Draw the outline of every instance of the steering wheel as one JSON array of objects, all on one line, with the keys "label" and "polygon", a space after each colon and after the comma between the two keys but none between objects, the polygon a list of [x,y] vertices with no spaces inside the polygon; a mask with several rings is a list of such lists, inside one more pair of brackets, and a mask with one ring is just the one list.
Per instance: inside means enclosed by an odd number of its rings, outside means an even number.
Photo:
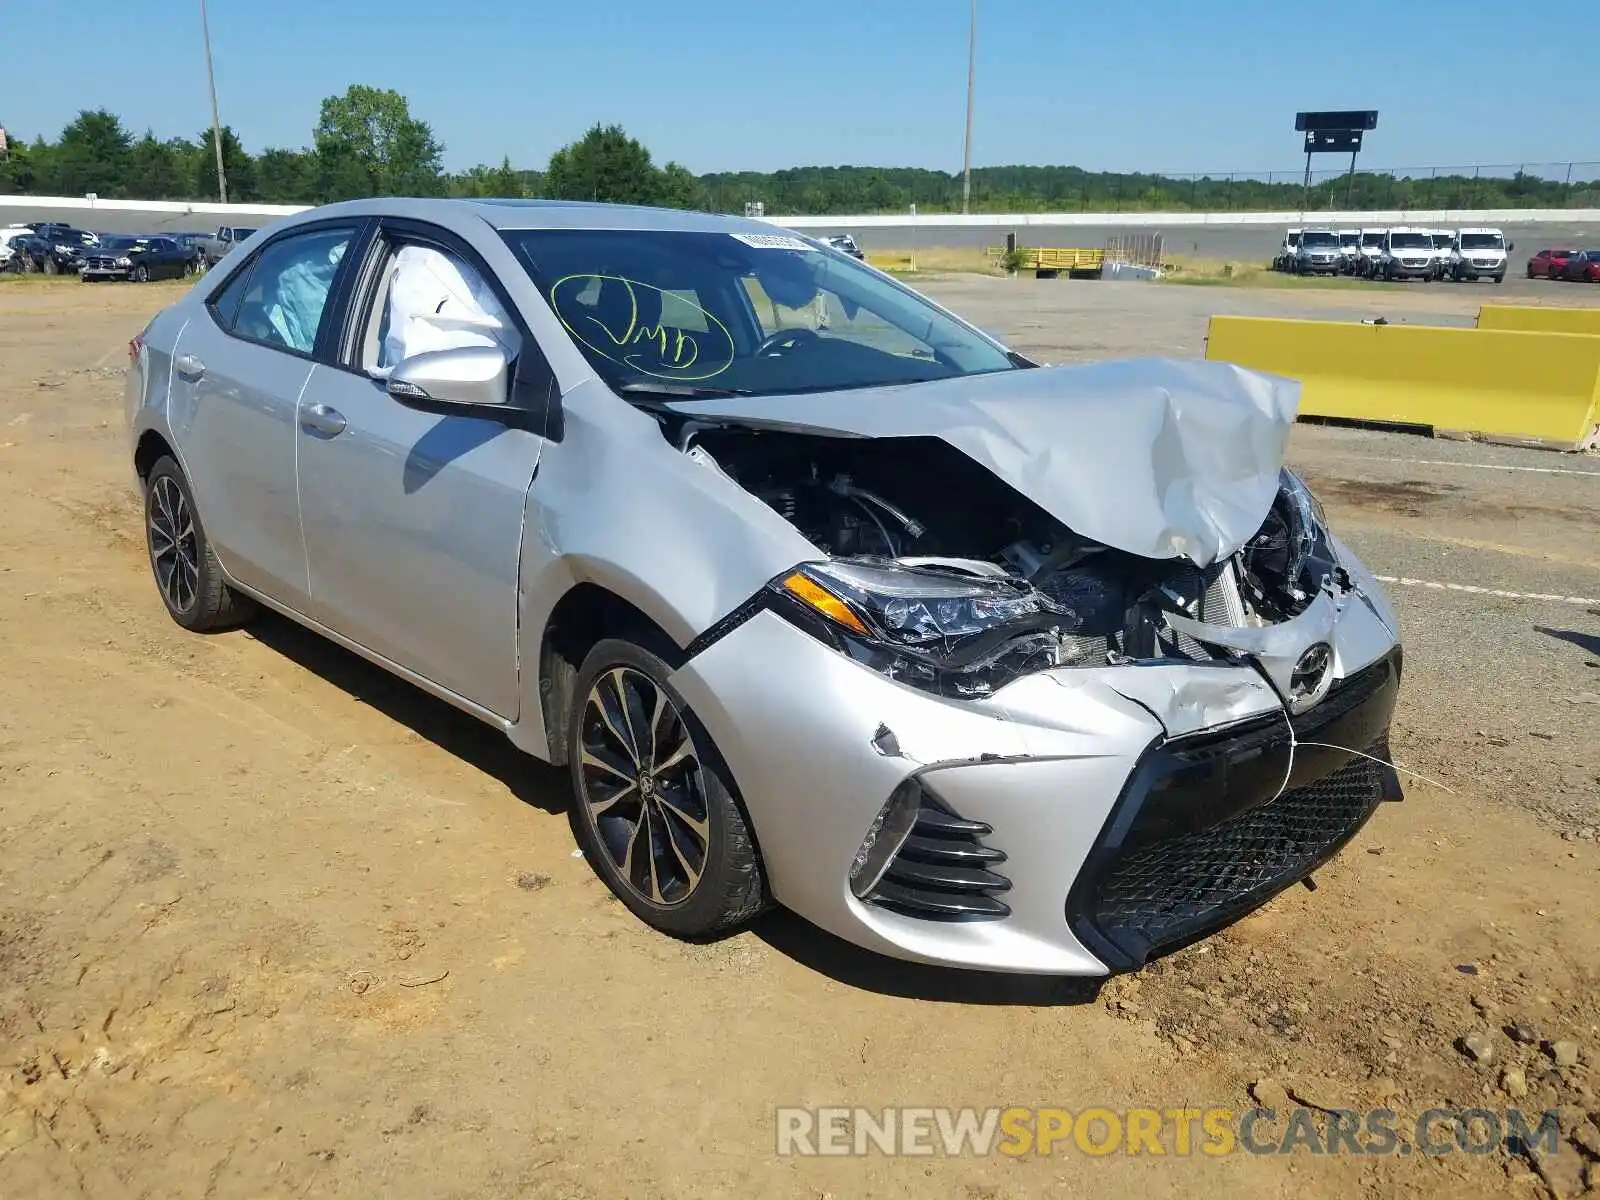
[{"label": "steering wheel", "polygon": [[755,356],[778,356],[781,352],[795,349],[819,341],[819,336],[815,330],[803,327],[778,330],[764,338],[755,350]]}]

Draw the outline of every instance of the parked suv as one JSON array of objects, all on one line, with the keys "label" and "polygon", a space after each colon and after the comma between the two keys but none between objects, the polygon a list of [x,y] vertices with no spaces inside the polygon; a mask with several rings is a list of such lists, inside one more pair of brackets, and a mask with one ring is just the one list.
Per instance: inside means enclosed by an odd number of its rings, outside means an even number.
[{"label": "parked suv", "polygon": [[1292,269],[1295,274],[1338,274],[1343,270],[1344,256],[1338,232],[1331,229],[1305,229],[1302,234],[1292,262]]},{"label": "parked suv", "polygon": [[1431,235],[1428,231],[1415,228],[1397,227],[1388,230],[1373,270],[1375,278],[1389,281],[1407,279],[1433,279],[1435,272],[1435,252]]},{"label": "parked suv", "polygon": [[1343,270],[1345,274],[1357,274],[1362,260],[1360,248],[1361,238],[1361,230],[1344,229],[1338,233],[1343,259]]},{"label": "parked suv", "polygon": [[1434,255],[1434,279],[1444,279],[1449,272],[1450,261],[1455,235],[1451,230],[1434,230],[1430,232]]},{"label": "parked suv", "polygon": [[39,223],[33,227],[33,234],[12,240],[13,251],[22,259],[21,270],[48,274],[77,273],[84,250],[98,241],[98,236],[92,232],[62,223]]},{"label": "parked suv", "polygon": [[1376,263],[1381,254],[1387,229],[1381,228],[1363,228],[1360,232],[1359,248],[1361,257],[1356,266],[1356,273],[1369,278],[1373,277]]},{"label": "parked suv", "polygon": [[1298,251],[1303,230],[1299,228],[1292,228],[1286,231],[1283,241],[1272,263],[1272,269],[1286,272],[1292,270],[1295,256]]},{"label": "parked suv", "polygon": [[1458,281],[1491,278],[1496,285],[1502,282],[1506,274],[1508,253],[1514,249],[1514,243],[1507,242],[1502,231],[1495,228],[1463,228],[1459,232],[1450,261],[1450,277]]}]

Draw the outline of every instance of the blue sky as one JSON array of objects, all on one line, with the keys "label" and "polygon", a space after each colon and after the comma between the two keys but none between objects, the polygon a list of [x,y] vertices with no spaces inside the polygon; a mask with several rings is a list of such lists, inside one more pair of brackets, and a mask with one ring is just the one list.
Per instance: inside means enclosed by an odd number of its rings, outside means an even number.
[{"label": "blue sky", "polygon": [[[453,5],[411,0],[208,0],[221,111],[250,149],[308,144],[321,98],[356,81],[401,90],[435,130],[452,170],[509,154],[515,166],[537,166],[596,121],[621,123],[662,161],[675,158],[697,172],[850,162],[960,169],[965,111],[967,0],[860,0],[848,5],[706,0],[602,0],[592,3],[469,0]],[[1023,0],[980,0],[974,164],[1071,163],[1095,169],[1235,170],[1294,169],[1300,160],[1292,114],[1302,108],[1378,108],[1382,114],[1361,161],[1374,166],[1600,159],[1600,103],[1591,50],[1600,34],[1600,0],[1341,0],[1126,0],[1121,4]],[[54,6],[46,25],[61,53],[9,55],[0,96],[0,120],[12,133],[52,135],[82,107],[111,107],[136,131],[194,135],[209,123],[197,0],[76,0]],[[83,64],[86,42],[106,49]]]}]

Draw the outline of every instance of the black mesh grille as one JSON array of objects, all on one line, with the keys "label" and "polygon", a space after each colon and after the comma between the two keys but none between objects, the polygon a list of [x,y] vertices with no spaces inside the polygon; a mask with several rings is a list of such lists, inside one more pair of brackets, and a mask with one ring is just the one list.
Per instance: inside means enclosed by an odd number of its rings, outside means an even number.
[{"label": "black mesh grille", "polygon": [[986,845],[982,839],[993,831],[989,825],[959,817],[924,791],[916,825],[866,900],[887,909],[923,919],[949,921],[997,920],[1009,915],[1010,907],[996,897],[1011,888],[1011,881],[994,869],[1006,859],[1004,852]]},{"label": "black mesh grille", "polygon": [[1328,860],[1357,832],[1383,798],[1399,799],[1398,779],[1388,763],[1387,738],[1402,668],[1398,650],[1340,683],[1320,705],[1287,721],[1282,714],[1157,743],[1141,760],[1075,880],[1067,901],[1068,921],[1083,944],[1114,969],[1131,969],[1236,920]]},{"label": "black mesh grille", "polygon": [[[1358,830],[1380,801],[1383,783],[1380,764],[1359,757],[1332,775],[1234,817],[1202,833],[1176,836],[1135,849],[1121,856],[1102,877],[1090,914],[1102,933],[1140,960],[1152,951],[1189,939],[1249,910],[1327,859]],[[1373,748],[1381,758],[1383,746]]]}]

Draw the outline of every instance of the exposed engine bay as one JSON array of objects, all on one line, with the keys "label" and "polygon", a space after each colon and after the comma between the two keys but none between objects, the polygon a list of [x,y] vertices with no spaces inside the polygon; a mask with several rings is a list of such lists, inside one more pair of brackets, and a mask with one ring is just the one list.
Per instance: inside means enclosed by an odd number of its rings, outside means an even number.
[{"label": "exposed engine bay", "polygon": [[[1151,560],[1079,536],[967,455],[937,437],[851,438],[721,425],[709,428],[690,423],[677,433],[681,448],[722,472],[784,517],[830,558],[961,579],[993,581],[1028,617],[1006,626],[1007,638],[976,638],[967,653],[950,655],[952,638],[935,639],[941,683],[936,689],[954,695],[981,695],[1020,673],[1055,666],[1100,666],[1163,659],[1202,661],[1229,655],[1168,627],[1163,614],[1176,613],[1213,625],[1264,626],[1299,615],[1325,586],[1349,588],[1310,494],[1286,481],[1259,531],[1237,554],[1202,569],[1186,559]],[[912,624],[893,604],[886,611],[888,625]]]}]

